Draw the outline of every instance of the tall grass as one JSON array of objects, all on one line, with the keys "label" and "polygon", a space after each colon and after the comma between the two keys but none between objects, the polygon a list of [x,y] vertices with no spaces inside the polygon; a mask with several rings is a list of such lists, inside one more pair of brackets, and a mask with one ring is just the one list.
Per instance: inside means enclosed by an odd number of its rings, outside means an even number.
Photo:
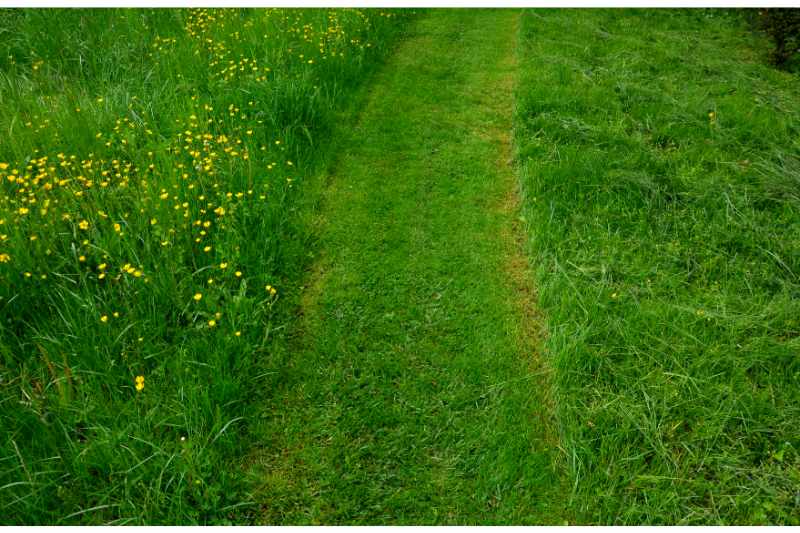
[{"label": "tall grass", "polygon": [[517,116],[517,140],[523,172],[525,204],[542,305],[549,319],[548,351],[555,368],[558,412],[574,485],[572,504],[582,521],[600,523],[798,523],[800,392],[800,342],[800,196],[800,88],[796,77],[769,68],[762,53],[769,47],[722,11],[551,10],[526,12],[523,27],[523,68]]},{"label": "tall grass", "polygon": [[248,447],[247,429],[257,391],[268,386],[271,366],[270,340],[287,318],[281,304],[307,258],[307,233],[297,207],[304,201],[304,185],[329,158],[328,135],[342,111],[352,107],[360,82],[386,53],[403,26],[404,13],[373,10],[27,10],[0,10],[0,359],[0,515],[3,523],[218,523],[245,519],[251,506],[248,481],[236,461]]}]

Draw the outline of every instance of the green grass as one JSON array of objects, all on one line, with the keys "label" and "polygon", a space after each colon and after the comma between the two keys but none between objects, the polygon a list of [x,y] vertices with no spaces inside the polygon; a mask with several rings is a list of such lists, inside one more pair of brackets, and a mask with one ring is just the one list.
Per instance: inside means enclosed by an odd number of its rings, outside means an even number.
[{"label": "green grass", "polygon": [[728,13],[708,10],[546,10],[525,13],[516,130],[532,256],[549,332],[545,348],[555,368],[557,412],[574,487],[571,505],[582,522],[601,523],[738,524],[798,524],[800,394],[798,349],[800,278],[800,119],[798,78],[766,66],[766,44]]},{"label": "green grass", "polygon": [[521,524],[534,523],[669,524],[798,524],[800,469],[800,342],[800,86],[797,77],[767,66],[768,41],[750,31],[736,12],[708,10],[430,10],[411,23],[412,12],[371,10],[2,10],[0,21],[0,522],[9,524],[328,523],[367,524]]},{"label": "green grass", "polygon": [[[389,51],[410,13],[351,10],[24,10],[0,10],[0,359],[0,515],[10,524],[53,523],[225,523],[255,505],[240,459],[253,444],[247,430],[259,410],[254,403],[269,374],[271,341],[291,315],[282,298],[308,261],[309,230],[299,211],[310,191],[303,186],[331,161],[330,135],[342,113],[356,105],[363,81]],[[144,389],[136,391],[135,376],[144,376]]]},{"label": "green grass", "polygon": [[476,524],[559,523],[564,519],[557,465],[557,436],[548,433],[547,381],[530,336],[536,325],[516,290],[525,289],[525,262],[513,236],[515,179],[510,164],[517,11],[436,10],[426,14],[375,81],[358,126],[341,141],[341,154],[322,204],[318,247],[321,251],[302,299],[302,318],[289,342],[285,365],[277,370],[275,395],[266,405],[261,451],[253,456],[253,472],[262,479],[262,521],[266,523],[379,524]]}]

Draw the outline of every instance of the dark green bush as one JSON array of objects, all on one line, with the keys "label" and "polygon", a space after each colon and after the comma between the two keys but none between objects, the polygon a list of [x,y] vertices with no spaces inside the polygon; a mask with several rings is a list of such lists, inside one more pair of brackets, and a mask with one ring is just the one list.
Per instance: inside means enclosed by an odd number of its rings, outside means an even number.
[{"label": "dark green bush", "polygon": [[780,68],[789,68],[800,61],[800,9],[794,8],[767,8],[759,11],[759,25],[770,37],[774,43],[775,47],[772,52],[771,61]]}]

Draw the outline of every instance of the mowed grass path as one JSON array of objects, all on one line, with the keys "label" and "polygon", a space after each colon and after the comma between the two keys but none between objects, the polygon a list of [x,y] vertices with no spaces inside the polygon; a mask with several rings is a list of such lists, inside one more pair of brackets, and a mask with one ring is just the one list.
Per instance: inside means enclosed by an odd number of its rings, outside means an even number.
[{"label": "mowed grass path", "polygon": [[536,320],[526,263],[516,235],[516,187],[510,143],[519,12],[512,11],[438,10],[422,15],[410,37],[376,79],[357,127],[348,133],[323,202],[318,259],[302,301],[302,318],[272,400],[265,405],[262,444],[252,469],[262,479],[260,520],[267,523],[562,523],[560,481],[554,468],[557,440],[551,429],[547,370],[536,354]]}]

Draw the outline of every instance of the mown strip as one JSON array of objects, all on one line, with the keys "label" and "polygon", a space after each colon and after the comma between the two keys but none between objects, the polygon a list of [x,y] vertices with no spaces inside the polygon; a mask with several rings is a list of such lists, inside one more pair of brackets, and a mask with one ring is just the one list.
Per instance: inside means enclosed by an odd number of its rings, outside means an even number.
[{"label": "mown strip", "polygon": [[267,523],[434,524],[550,523],[562,520],[559,477],[555,467],[557,439],[550,430],[546,371],[536,353],[537,318],[531,316],[531,290],[514,233],[516,182],[509,159],[518,11],[437,10],[427,13],[376,80],[359,125],[344,143],[323,207],[320,240],[322,255],[311,277],[302,309],[303,320],[280,374],[276,398],[264,406],[263,447],[254,459],[253,474],[262,476],[262,520]]}]

